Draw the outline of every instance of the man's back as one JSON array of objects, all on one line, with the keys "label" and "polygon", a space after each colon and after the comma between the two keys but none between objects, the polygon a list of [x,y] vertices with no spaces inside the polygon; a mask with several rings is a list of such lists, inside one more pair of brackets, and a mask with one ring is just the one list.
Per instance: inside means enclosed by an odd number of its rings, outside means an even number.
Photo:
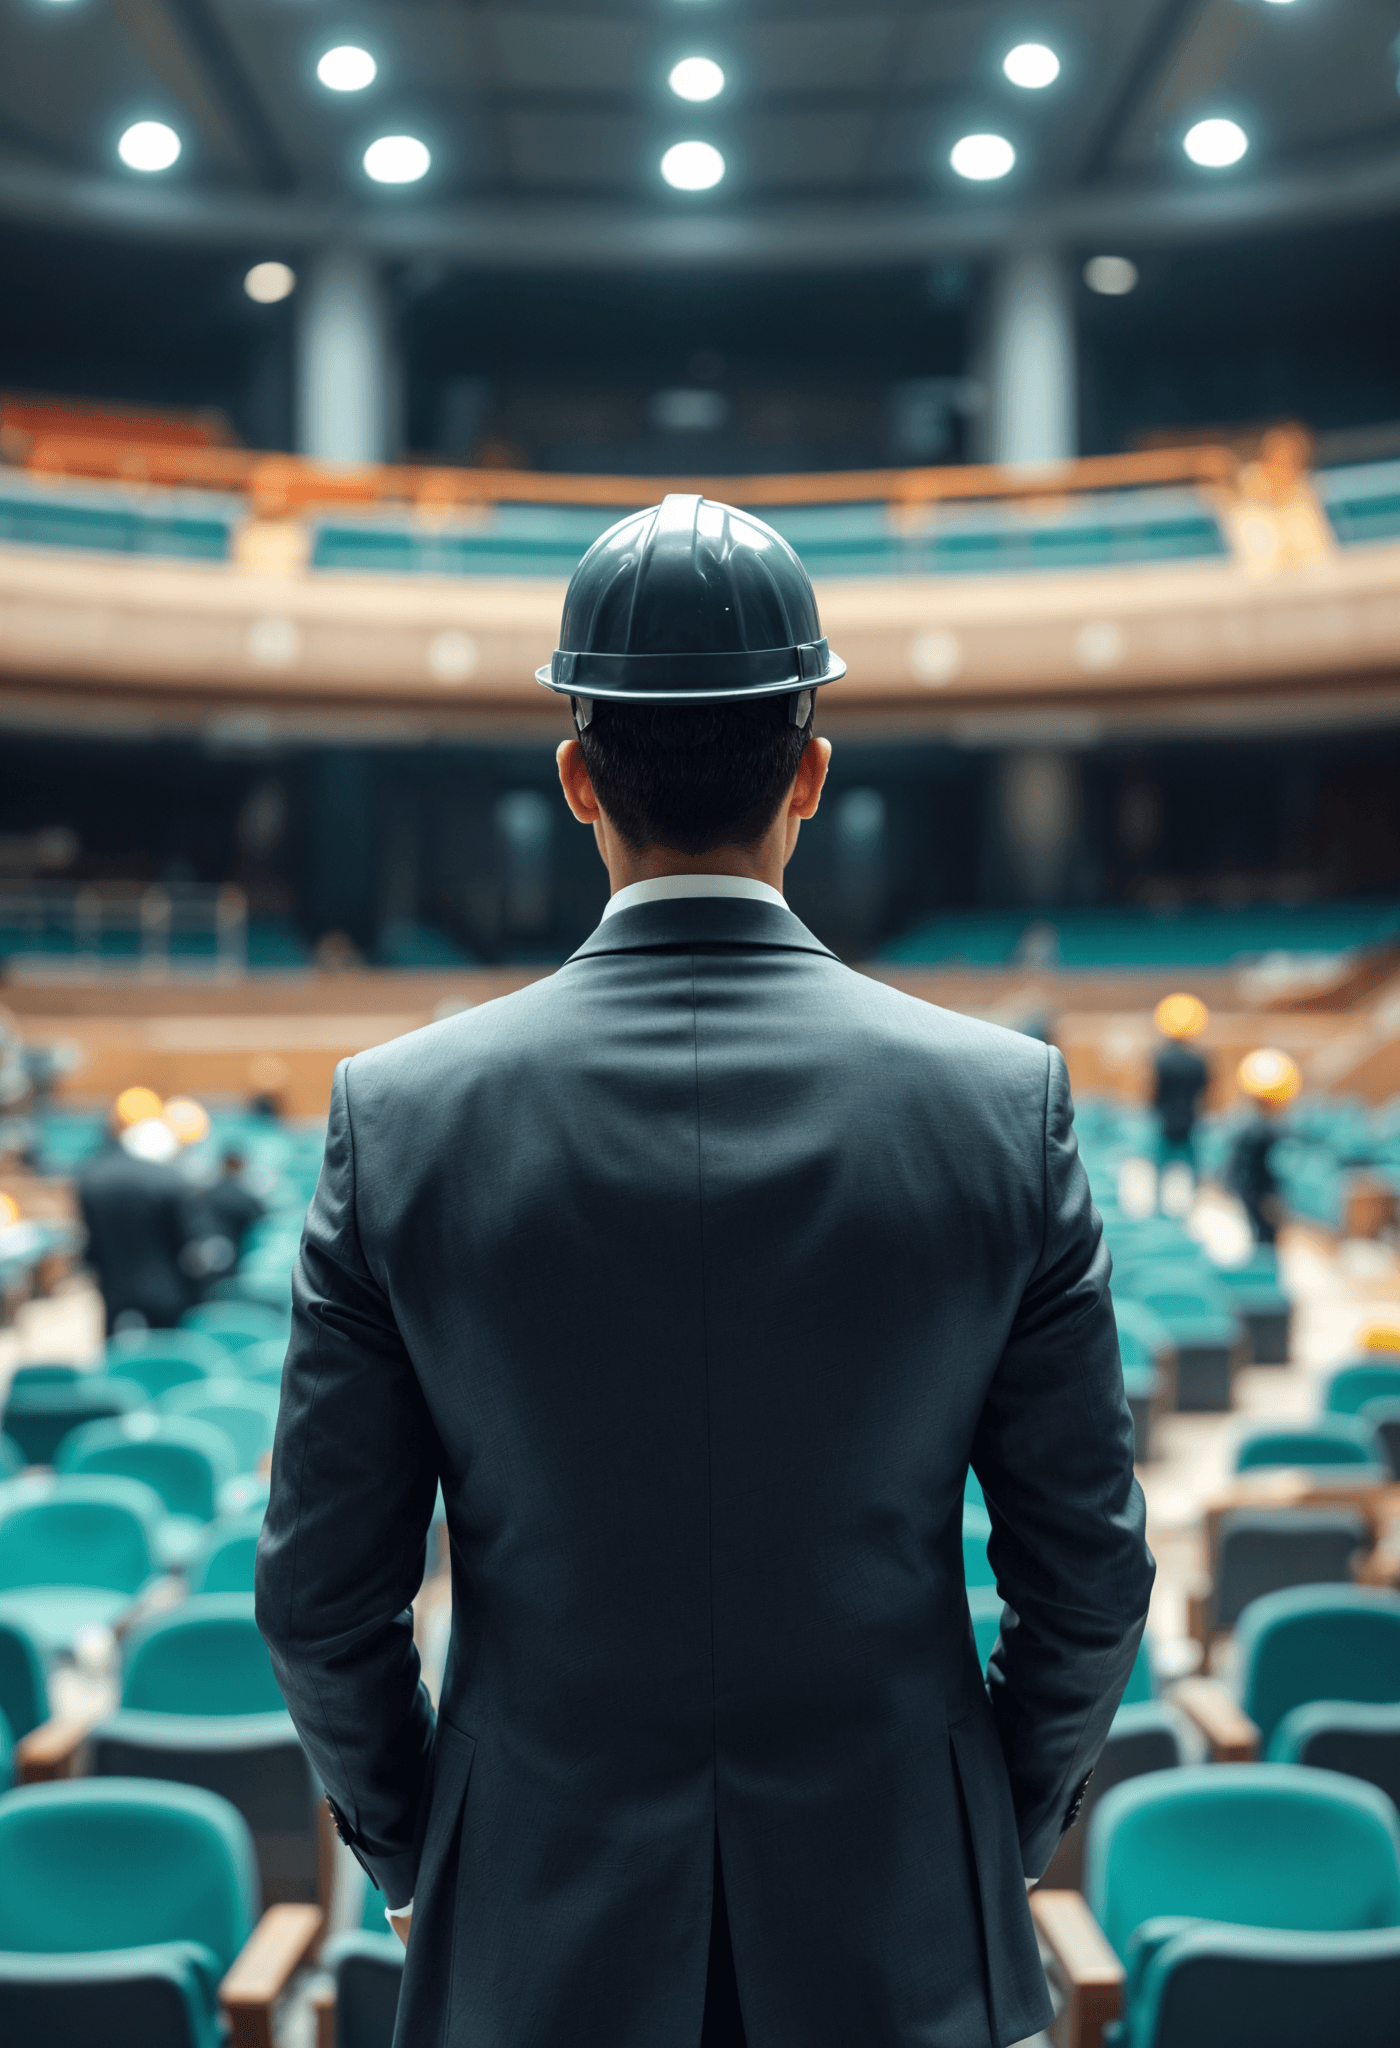
[{"label": "man's back", "polygon": [[[765,904],[697,901],[622,911],[550,982],[355,1060],[339,1081],[323,1182],[308,1227],[259,1580],[260,1612],[292,1710],[366,1861],[416,1909],[398,2038],[509,2048],[692,2048],[699,2036],[717,1838],[749,2048],[979,2048],[1034,2032],[1048,2014],[1022,1883],[1050,1854],[1130,1668],[1150,1584],[1101,1245],[1072,1147],[1062,1063],[1042,1046],[915,1003],[840,967],[787,912]],[[434,1745],[400,1620],[440,1473],[452,1542],[455,1628]],[[984,1688],[967,1617],[960,1548],[964,1470],[973,1458],[994,1516],[993,1563],[1018,1612]],[[339,1513],[321,1504],[333,1464]]]},{"label": "man's back", "polygon": [[194,1291],[180,1264],[181,1252],[195,1232],[189,1185],[173,1167],[132,1156],[113,1142],[85,1168],[79,1180],[79,1200],[89,1237],[87,1258],[97,1274],[110,1322],[124,1310],[134,1310],[155,1326],[173,1324],[194,1298]]}]

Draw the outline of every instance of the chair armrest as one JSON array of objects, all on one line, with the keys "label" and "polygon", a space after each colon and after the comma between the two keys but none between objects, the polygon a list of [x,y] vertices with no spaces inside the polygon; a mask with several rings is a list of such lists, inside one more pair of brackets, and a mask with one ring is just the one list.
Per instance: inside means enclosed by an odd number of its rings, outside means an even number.
[{"label": "chair armrest", "polygon": [[86,1742],[100,1716],[52,1718],[34,1728],[15,1745],[14,1759],[16,1783],[23,1786],[85,1775]]},{"label": "chair armrest", "polygon": [[316,1986],[311,1997],[311,2004],[315,2019],[315,2048],[336,2048],[337,1990],[333,1980],[328,1980]]},{"label": "chair armrest", "polygon": [[285,1904],[268,1908],[220,1985],[220,2002],[230,2024],[231,2048],[273,2048],[272,2008],[294,1973],[307,1956],[322,1930],[323,1916],[317,1907]]},{"label": "chair armrest", "polygon": [[1171,1692],[1170,1698],[1205,1735],[1215,1762],[1244,1763],[1257,1761],[1261,1744],[1260,1729],[1243,1711],[1228,1689],[1217,1680],[1205,1677],[1183,1679]]},{"label": "chair armrest", "polygon": [[1186,1592],[1188,1636],[1200,1645],[1204,1657],[1208,1657],[1210,1648],[1213,1595],[1213,1584],[1207,1576],[1189,1582]]},{"label": "chair armrest", "polygon": [[1030,1908],[1038,1936],[1051,1955],[1051,1970],[1063,2002],[1049,2034],[1055,2048],[1102,2048],[1104,2028],[1120,2016],[1125,1970],[1078,1891],[1038,1890],[1030,1894]]}]

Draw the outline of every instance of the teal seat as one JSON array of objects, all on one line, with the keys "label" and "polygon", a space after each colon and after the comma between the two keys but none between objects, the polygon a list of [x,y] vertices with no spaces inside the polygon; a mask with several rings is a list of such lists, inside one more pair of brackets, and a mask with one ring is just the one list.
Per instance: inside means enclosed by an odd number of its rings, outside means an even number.
[{"label": "teal seat", "polygon": [[279,1398],[277,1390],[257,1382],[230,1378],[186,1383],[159,1397],[155,1405],[159,1413],[207,1422],[224,1431],[235,1446],[241,1471],[251,1471],[271,1448],[276,1425]]},{"label": "teal seat", "polygon": [[150,1399],[192,1379],[220,1377],[228,1372],[228,1351],[214,1339],[198,1330],[173,1330],[116,1336],[106,1347],[107,1372],[138,1383]]},{"label": "teal seat", "polygon": [[1214,1280],[1230,1297],[1249,1334],[1252,1361],[1256,1364],[1286,1364],[1291,1350],[1292,1301],[1280,1286],[1276,1252],[1273,1246],[1258,1245],[1243,1266],[1212,1268]]},{"label": "teal seat", "polygon": [[18,1740],[49,1719],[49,1705],[43,1649],[34,1634],[17,1619],[0,1620],[0,1711],[14,1739]]},{"label": "teal seat", "polygon": [[1325,1698],[1292,1708],[1277,1724],[1267,1746],[1266,1761],[1307,1764],[1357,1777],[1377,1786],[1400,1807],[1400,1702],[1377,1704]]},{"label": "teal seat", "polygon": [[1262,1745],[1266,1748],[1280,1722],[1293,1708],[1321,1699],[1386,1704],[1400,1702],[1400,1594],[1377,1588],[1354,1586],[1300,1586],[1260,1597],[1243,1610],[1236,1632],[1241,1707],[1260,1729]]},{"label": "teal seat", "polygon": [[979,1662],[984,1672],[1000,1631],[1003,1602],[994,1585],[974,1585],[967,1588],[967,1600]]},{"label": "teal seat", "polygon": [[25,1468],[27,1462],[25,1454],[18,1444],[7,1435],[0,1434],[0,1480],[13,1477]]},{"label": "teal seat", "polygon": [[270,1495],[270,1479],[267,1473],[257,1470],[240,1474],[225,1483],[219,1490],[219,1514],[222,1521],[231,1522],[255,1512],[260,1522],[266,1509]]},{"label": "teal seat", "polygon": [[1166,1330],[1177,1359],[1177,1407],[1188,1412],[1220,1411],[1230,1407],[1233,1365],[1243,1341],[1243,1326],[1229,1297],[1208,1268],[1198,1272],[1180,1260],[1155,1261],[1125,1267],[1115,1276],[1115,1308],[1121,1318],[1123,1301],[1132,1299],[1151,1311]]},{"label": "teal seat", "polygon": [[1395,2015],[1400,2009],[1400,1931],[1313,1934],[1191,1921],[1179,1931],[1150,1944],[1133,2001],[1132,2048],[1246,2048],[1246,2044],[1266,2044],[1266,2048],[1312,2048],[1334,2042],[1349,2048],[1395,2048]]},{"label": "teal seat", "polygon": [[338,2048],[392,2048],[405,1956],[403,1945],[384,1920],[382,1893],[365,1883],[360,1926],[341,1935],[327,1945],[322,1962],[333,1974],[336,1994],[335,2038]]},{"label": "teal seat", "polygon": [[320,1879],[317,1808],[323,1791],[297,1736],[274,1677],[269,1653],[255,1623],[252,1594],[201,1594],[137,1626],[126,1639],[120,1708],[93,1729],[88,1747],[96,1775],[150,1778],[198,1785],[233,1802],[253,1833],[265,1901],[316,1903]]},{"label": "teal seat", "polygon": [[1120,1287],[1115,1273],[1113,1292],[1113,1302],[1122,1362],[1126,1365],[1161,1365],[1175,1350],[1171,1333],[1160,1316],[1144,1303]]},{"label": "teal seat", "polygon": [[47,1497],[20,1503],[0,1517],[0,1623],[12,1622],[27,1630],[45,1657],[69,1650],[81,1629],[93,1626],[114,1627],[152,1574],[154,1546],[161,1519],[159,1500],[147,1489],[129,1481],[94,1475],[57,1481]]},{"label": "teal seat", "polygon": [[187,1311],[181,1319],[181,1328],[192,1330],[213,1338],[228,1351],[236,1354],[262,1343],[277,1341],[285,1348],[289,1331],[289,1318],[275,1310],[252,1302],[211,1300],[199,1304]]},{"label": "teal seat", "polygon": [[263,1520],[261,1509],[215,1524],[207,1530],[203,1544],[192,1560],[188,1572],[188,1584],[191,1594],[239,1593],[251,1595],[254,1589],[254,1573],[257,1542]]},{"label": "teal seat", "polygon": [[115,1779],[43,1784],[0,1796],[0,2004],[8,2040],[70,2048],[109,2041],[142,2042],[145,2048],[221,2048],[217,1985],[249,1937],[259,1909],[258,1879],[248,1827],[228,1802],[198,1788]]},{"label": "teal seat", "polygon": [[1235,1471],[1275,1467],[1356,1467],[1378,1472],[1387,1463],[1370,1423],[1354,1415],[1324,1414],[1305,1426],[1253,1430],[1236,1446]]},{"label": "teal seat", "polygon": [[224,1431],[209,1421],[161,1414],[147,1408],[108,1422],[91,1423],[72,1433],[57,1449],[55,1468],[64,1473],[105,1473],[141,1481],[158,1494],[167,1512],[157,1536],[157,1559],[166,1569],[182,1569],[199,1545],[204,1526],[216,1516],[219,1486],[236,1475],[240,1465],[235,1445]]},{"label": "teal seat", "polygon": [[14,1773],[14,1750],[15,1740],[11,1726],[4,1711],[0,1708],[0,1794],[8,1790],[13,1783]]},{"label": "teal seat", "polygon": [[987,1553],[987,1542],[991,1532],[990,1518],[985,1509],[964,1504],[962,1526],[963,1563],[965,1584],[968,1588],[995,1585],[994,1577]]},{"label": "teal seat", "polygon": [[14,1377],[4,1411],[4,1431],[29,1465],[48,1465],[58,1445],[71,1430],[89,1421],[120,1415],[139,1407],[148,1397],[144,1388],[130,1381],[96,1373],[85,1374],[68,1367],[23,1367]]},{"label": "teal seat", "polygon": [[1326,1385],[1323,1404],[1325,1412],[1335,1415],[1355,1415],[1361,1412],[1365,1404],[1374,1400],[1400,1400],[1400,1361],[1390,1363],[1368,1360],[1360,1360],[1343,1366],[1331,1376]]},{"label": "teal seat", "polygon": [[237,1376],[249,1382],[280,1388],[287,1347],[287,1339],[280,1337],[273,1340],[258,1343],[235,1355],[230,1364]]},{"label": "teal seat", "polygon": [[194,1595],[178,1607],[151,1617],[132,1630],[123,1648],[122,1708],[186,1716],[259,1714],[284,1711],[284,1703],[272,1670],[270,1655],[255,1622],[252,1595],[236,1594]]},{"label": "teal seat", "polygon": [[1371,1785],[1303,1766],[1262,1765],[1187,1767],[1134,1778],[1103,1794],[1089,1826],[1086,1892],[1092,1913],[1127,1970],[1125,2041],[1129,2048],[1159,2048],[1158,2015],[1165,1995],[1160,1972],[1148,1982],[1153,1965],[1175,1938],[1205,1924],[1343,1935],[1400,1927],[1400,1820],[1390,1802]]},{"label": "teal seat", "polygon": [[964,1494],[965,1503],[979,1507],[985,1506],[982,1487],[974,1471],[969,1467],[965,1477]]}]

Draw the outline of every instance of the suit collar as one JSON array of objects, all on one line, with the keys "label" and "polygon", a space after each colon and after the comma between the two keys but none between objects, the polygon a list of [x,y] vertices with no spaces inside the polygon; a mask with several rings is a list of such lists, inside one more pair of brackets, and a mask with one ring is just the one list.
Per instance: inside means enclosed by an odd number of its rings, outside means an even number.
[{"label": "suit collar", "polygon": [[746,948],[802,951],[835,958],[790,910],[765,901],[707,896],[648,902],[623,909],[604,919],[591,937],[570,957],[574,960],[609,953],[668,950]]}]

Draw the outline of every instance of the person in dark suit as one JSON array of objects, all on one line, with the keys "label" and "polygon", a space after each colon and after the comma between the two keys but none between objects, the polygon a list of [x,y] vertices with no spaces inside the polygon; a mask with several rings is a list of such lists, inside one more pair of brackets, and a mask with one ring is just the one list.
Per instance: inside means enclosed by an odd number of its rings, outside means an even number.
[{"label": "person in dark suit", "polygon": [[[178,1141],[153,1116],[128,1130],[125,1143],[116,1126],[107,1145],[81,1170],[77,1185],[80,1210],[87,1232],[86,1258],[103,1296],[108,1334],[123,1323],[168,1329],[199,1298],[200,1282],[192,1275],[190,1255],[204,1233],[192,1186],[169,1161],[179,1150]],[[148,1127],[165,1136],[164,1156],[143,1156],[139,1144],[142,1131]],[[138,1149],[129,1149],[134,1134]]]},{"label": "person in dark suit", "polygon": [[228,1271],[236,1271],[244,1239],[255,1224],[266,1215],[265,1205],[247,1186],[243,1177],[246,1162],[242,1153],[234,1147],[223,1152],[221,1176],[204,1191],[204,1201],[214,1231],[227,1240],[233,1255]]},{"label": "person in dark suit", "polygon": [[[1073,1818],[1136,1655],[1152,1581],[1100,1227],[1075,1149],[1065,1064],[1053,1048],[924,1004],[845,968],[784,905],[781,873],[823,787],[831,747],[813,733],[813,686],[839,678],[798,559],[772,530],[727,507],[674,497],[605,534],[575,572],[547,684],[570,696],[578,735],[559,748],[566,801],[594,832],[614,890],[599,929],[552,978],[342,1063],[333,1086],[325,1163],[305,1229],[257,1584],[257,1611],[284,1695],[349,1841],[408,1935],[398,2048],[986,2048],[1032,2035],[1051,2015],[1025,1894]],[[410,1611],[439,1480],[450,1534],[454,1624],[436,1721],[420,1681]],[[983,1484],[1005,1617],[984,1681],[967,1613],[960,1529],[969,1462]]]},{"label": "person in dark suit", "polygon": [[1163,1041],[1155,1057],[1153,1104],[1158,1116],[1160,1140],[1159,1163],[1181,1160],[1195,1173],[1195,1124],[1210,1081],[1210,1067],[1193,1042],[1210,1022],[1205,1004],[1188,992],[1167,995],[1157,1006],[1154,1016]]},{"label": "person in dark suit", "polygon": [[1273,1149],[1284,1133],[1280,1118],[1301,1087],[1301,1073],[1290,1055],[1273,1048],[1259,1048],[1246,1055],[1237,1071],[1237,1081],[1243,1095],[1254,1104],[1254,1112],[1234,1137],[1227,1160],[1225,1181],[1244,1206],[1257,1245],[1275,1245],[1283,1212],[1280,1186],[1272,1164]]}]

